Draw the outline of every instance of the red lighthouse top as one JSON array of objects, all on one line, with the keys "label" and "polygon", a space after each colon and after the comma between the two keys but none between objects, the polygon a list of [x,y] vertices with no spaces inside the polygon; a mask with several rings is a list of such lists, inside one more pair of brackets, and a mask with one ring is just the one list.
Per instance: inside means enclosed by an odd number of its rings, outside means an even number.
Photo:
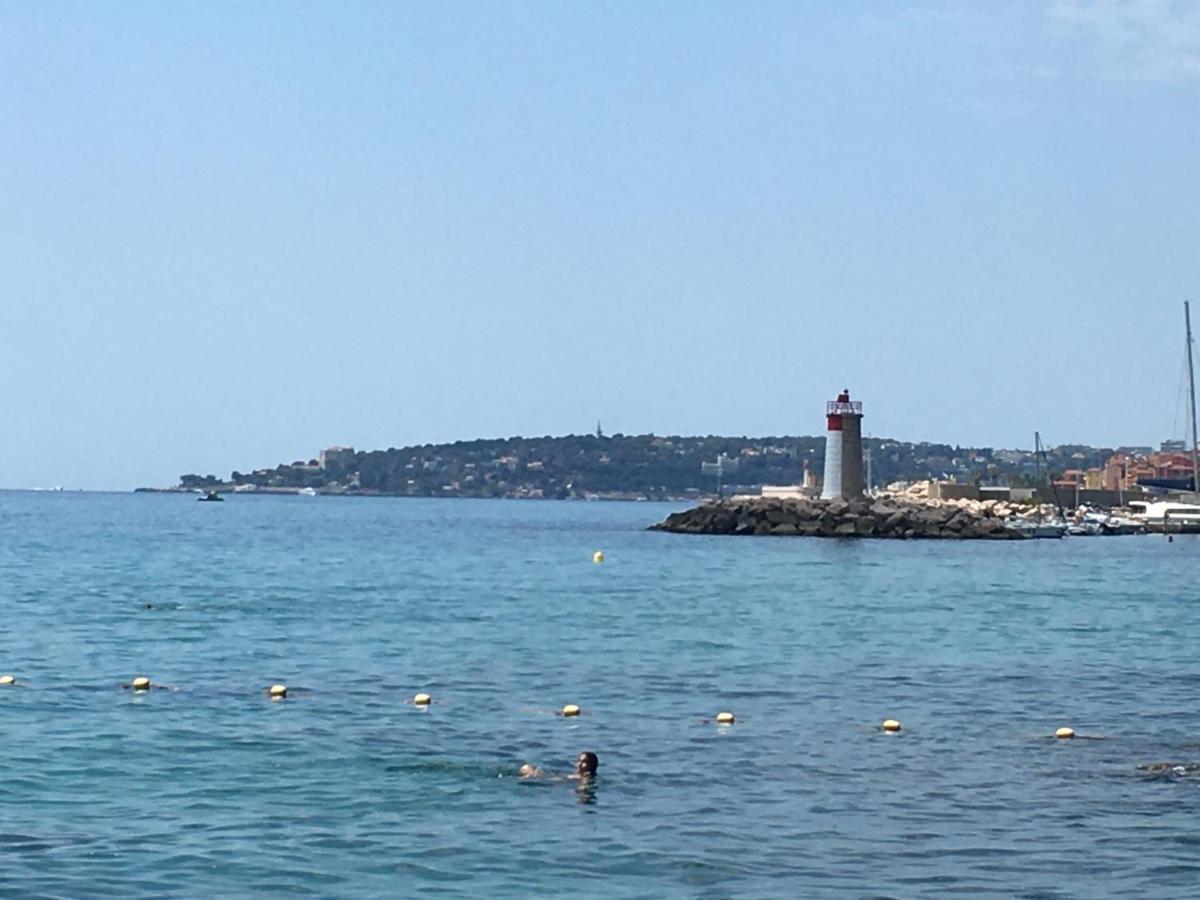
[{"label": "red lighthouse top", "polygon": [[[838,396],[836,400],[827,402],[827,415],[830,419],[830,430],[840,430],[840,417],[848,415],[855,416],[862,416],[862,401],[850,401],[849,389],[844,389]],[[839,420],[837,429],[833,428],[832,419],[835,415]]]}]

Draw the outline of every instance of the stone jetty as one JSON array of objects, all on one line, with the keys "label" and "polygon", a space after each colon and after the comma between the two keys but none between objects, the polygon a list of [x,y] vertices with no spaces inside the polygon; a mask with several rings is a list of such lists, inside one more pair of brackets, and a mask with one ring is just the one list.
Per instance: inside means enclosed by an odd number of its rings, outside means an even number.
[{"label": "stone jetty", "polygon": [[650,529],[689,534],[797,536],[911,539],[1022,539],[1025,535],[1005,523],[1011,511],[1006,506],[990,503],[967,503],[912,500],[906,497],[890,497],[843,499],[738,497],[729,500],[710,502],[669,516]]}]

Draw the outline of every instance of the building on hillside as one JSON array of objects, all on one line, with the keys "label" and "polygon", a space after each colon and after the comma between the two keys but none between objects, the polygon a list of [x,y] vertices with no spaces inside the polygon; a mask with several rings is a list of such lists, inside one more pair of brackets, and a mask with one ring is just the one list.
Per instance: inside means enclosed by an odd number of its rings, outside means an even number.
[{"label": "building on hillside", "polygon": [[342,466],[353,465],[355,457],[354,447],[344,446],[333,446],[320,451],[318,459],[319,466],[323,471],[331,466]]},{"label": "building on hillside", "polygon": [[1117,452],[1106,461],[1103,471],[1103,487],[1108,490],[1130,490],[1145,481],[1167,479],[1179,480],[1190,479],[1193,475],[1191,458],[1184,452],[1161,451],[1142,455],[1135,455],[1123,452]]},{"label": "building on hillside", "polygon": [[1073,489],[1077,487],[1087,490],[1099,490],[1104,489],[1106,480],[1105,469],[1098,467],[1094,467],[1086,469],[1069,469],[1064,471],[1062,478],[1055,482],[1058,486]]}]

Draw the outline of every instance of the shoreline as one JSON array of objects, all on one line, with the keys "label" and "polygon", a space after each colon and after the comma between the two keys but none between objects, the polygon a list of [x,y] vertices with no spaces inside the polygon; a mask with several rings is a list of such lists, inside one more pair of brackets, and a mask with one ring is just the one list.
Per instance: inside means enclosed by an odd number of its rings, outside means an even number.
[{"label": "shoreline", "polygon": [[192,494],[201,495],[210,490],[220,495],[251,496],[259,495],[376,498],[504,500],[567,502],[590,502],[705,503],[716,499],[710,496],[681,496],[653,497],[632,493],[626,494],[608,493],[585,496],[551,497],[519,494],[488,496],[472,494],[421,494],[367,490],[330,490],[317,488],[314,495],[302,495],[298,487],[257,487],[253,490],[238,491],[228,484],[212,488],[168,487],[136,487],[131,492],[137,494]]}]

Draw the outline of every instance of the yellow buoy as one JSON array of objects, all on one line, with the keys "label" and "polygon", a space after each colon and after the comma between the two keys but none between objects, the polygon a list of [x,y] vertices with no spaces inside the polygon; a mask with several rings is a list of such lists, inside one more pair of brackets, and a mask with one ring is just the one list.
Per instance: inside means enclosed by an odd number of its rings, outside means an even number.
[{"label": "yellow buoy", "polygon": [[566,717],[571,717],[580,715],[581,709],[578,705],[572,704],[566,704],[562,710],[562,715]]},{"label": "yellow buoy", "polygon": [[136,691],[145,691],[149,690],[151,686],[151,682],[149,678],[144,676],[136,676],[131,683],[132,689]]},{"label": "yellow buoy", "polygon": [[735,717],[731,712],[723,711],[716,714],[715,721],[720,724],[731,724],[735,722]]},{"label": "yellow buoy", "polygon": [[9,674],[0,675],[0,685],[11,685],[15,683],[15,679],[13,675]]},{"label": "yellow buoy", "polygon": [[602,551],[596,550],[593,555],[593,563],[603,563],[605,560],[605,556]]},{"label": "yellow buoy", "polygon": [[1069,727],[1059,727],[1055,733],[1055,737],[1059,739],[1071,739],[1075,737],[1075,731]]},{"label": "yellow buoy", "polygon": [[902,727],[899,721],[892,719],[887,719],[881,724],[881,729],[886,732],[898,732],[902,730]]},{"label": "yellow buoy", "polygon": [[417,693],[414,697],[412,702],[416,705],[421,706],[425,706],[431,704],[431,696],[426,693]]},{"label": "yellow buoy", "polygon": [[282,699],[287,697],[288,691],[286,685],[280,684],[274,684],[269,687],[268,692],[269,696],[273,699]]}]

